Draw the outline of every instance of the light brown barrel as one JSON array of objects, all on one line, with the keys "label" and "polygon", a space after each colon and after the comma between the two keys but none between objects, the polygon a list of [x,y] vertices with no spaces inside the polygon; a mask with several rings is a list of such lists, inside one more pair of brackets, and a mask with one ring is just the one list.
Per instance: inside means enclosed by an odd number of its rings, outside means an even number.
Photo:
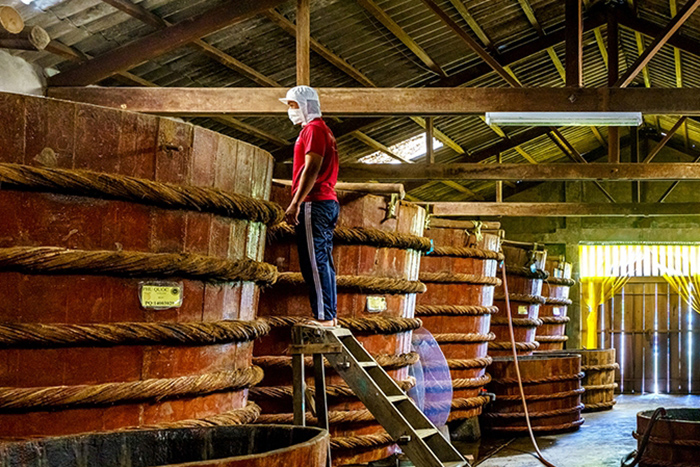
[{"label": "light brown barrel", "polygon": [[498,310],[493,305],[493,288],[501,282],[496,276],[497,263],[503,256],[499,253],[500,237],[497,232],[483,233],[478,230],[467,230],[463,228],[431,227],[424,232],[433,241],[434,250],[422,258],[420,280],[426,284],[427,292],[417,297],[416,315],[423,321],[423,326],[432,333],[442,350],[448,363],[453,381],[453,399],[449,421],[463,420],[479,415],[483,406],[489,399],[483,392],[483,387],[491,379],[484,369],[492,361],[488,356],[488,342],[495,337],[490,331],[491,314]]},{"label": "light brown barrel", "polygon": [[[262,263],[266,223],[277,222],[282,210],[268,202],[273,158],[265,151],[217,133],[176,120],[42,98],[0,93],[0,236],[0,373],[0,437],[60,435],[146,426],[179,426],[202,418],[213,424],[250,422],[259,410],[247,404],[247,389],[262,378],[260,368],[251,366],[252,341],[270,328],[257,318],[258,285],[274,282],[276,269]],[[182,298],[181,305],[161,310],[140,304],[141,287],[162,281],[164,305],[169,294]]]},{"label": "light brown barrel", "polygon": [[589,412],[612,409],[615,404],[615,391],[618,386],[615,380],[616,370],[620,369],[616,359],[616,349],[610,349],[575,349],[563,351],[546,351],[540,354],[545,355],[564,355],[569,354],[581,356],[582,371],[586,374],[581,383],[586,390],[582,398],[585,407],[584,411]]},{"label": "light brown barrel", "polygon": [[[650,436],[642,457],[640,465],[644,467],[700,467],[700,408],[672,408],[666,410],[666,415],[658,418],[652,426]],[[650,424],[654,410],[648,410],[637,413],[637,428],[633,435],[638,441],[638,451],[642,450],[642,439]]]},{"label": "light brown barrel", "polygon": [[326,431],[313,427],[269,425],[246,425],[242,426],[208,427],[135,431],[49,438],[17,442],[0,443],[0,465],[30,467],[58,466],[67,467],[97,466],[104,467],[157,467],[174,466],[201,467],[266,467],[285,466],[326,467],[329,437]]},{"label": "light brown barrel", "polygon": [[564,261],[562,257],[548,257],[544,268],[548,274],[544,281],[542,294],[547,302],[540,306],[538,317],[543,324],[537,328],[536,340],[539,344],[539,350],[562,350],[567,339],[566,332],[566,326],[570,319],[567,315],[568,306],[572,303],[569,297],[570,288],[575,282],[571,279],[572,265]]},{"label": "light brown barrel", "polygon": [[[505,256],[506,279],[508,283],[510,306],[512,316],[516,346],[519,355],[529,355],[540,346],[535,339],[536,329],[542,322],[538,319],[539,307],[543,304],[545,299],[542,295],[543,280],[546,276],[544,269],[547,251],[528,249],[504,245],[502,249]],[[489,354],[496,356],[510,355],[512,353],[508,323],[504,287],[496,287],[494,303],[498,308],[498,312],[491,317],[491,330],[495,335],[495,340],[489,343]],[[502,271],[499,270],[498,277],[502,277]]]},{"label": "light brown barrel", "polygon": [[[342,325],[352,330],[383,367],[405,388],[409,389],[408,366],[417,361],[417,355],[411,351],[411,332],[422,323],[414,317],[416,292],[424,292],[425,287],[418,279],[421,252],[430,249],[430,241],[420,236],[424,226],[424,209],[416,205],[402,202],[392,207],[390,199],[380,196],[341,192],[339,221],[334,236],[334,259],[338,284],[338,314]],[[266,252],[267,261],[277,265],[282,273],[279,282],[262,293],[260,311],[274,328],[270,335],[256,342],[254,363],[265,368],[265,379],[251,394],[251,398],[262,406],[261,423],[292,423],[291,360],[287,353],[291,325],[311,316],[307,290],[300,275],[296,243],[288,228],[274,228]],[[392,440],[338,376],[328,372],[329,403],[334,464],[361,463],[386,457],[397,450]],[[289,200],[289,188],[274,188],[272,198],[284,206]],[[375,302],[386,301],[386,310],[373,312]],[[395,209],[395,216],[388,215]]]},{"label": "light brown barrel", "polygon": [[[535,355],[518,357],[518,360],[529,413],[533,430],[539,433],[575,430],[583,423],[581,395],[585,392],[581,385],[581,358],[577,355]],[[495,357],[488,370],[492,376],[492,381],[487,385],[487,389],[496,395],[495,402],[486,406],[481,417],[482,429],[495,432],[514,433],[527,433],[527,427],[517,380],[516,370],[513,357]]]}]

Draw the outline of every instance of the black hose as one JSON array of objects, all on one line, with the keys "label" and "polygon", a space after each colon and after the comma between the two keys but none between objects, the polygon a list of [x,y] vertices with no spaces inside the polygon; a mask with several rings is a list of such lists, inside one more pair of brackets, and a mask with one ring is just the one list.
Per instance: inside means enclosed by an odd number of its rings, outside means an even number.
[{"label": "black hose", "polygon": [[645,451],[654,425],[657,419],[661,416],[666,417],[666,411],[663,407],[659,407],[654,412],[651,417],[650,421],[639,445],[639,449],[631,452],[621,461],[621,467],[635,467],[641,460]]}]

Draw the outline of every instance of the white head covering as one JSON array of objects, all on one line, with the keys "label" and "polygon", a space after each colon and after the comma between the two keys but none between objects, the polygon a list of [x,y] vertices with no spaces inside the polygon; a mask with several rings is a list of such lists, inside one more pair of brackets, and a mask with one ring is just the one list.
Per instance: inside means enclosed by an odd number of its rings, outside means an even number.
[{"label": "white head covering", "polygon": [[293,101],[297,103],[304,117],[304,124],[306,124],[317,118],[322,116],[319,97],[316,91],[312,88],[308,86],[297,86],[288,90],[285,98],[278,99],[282,102],[286,104],[290,101]]}]

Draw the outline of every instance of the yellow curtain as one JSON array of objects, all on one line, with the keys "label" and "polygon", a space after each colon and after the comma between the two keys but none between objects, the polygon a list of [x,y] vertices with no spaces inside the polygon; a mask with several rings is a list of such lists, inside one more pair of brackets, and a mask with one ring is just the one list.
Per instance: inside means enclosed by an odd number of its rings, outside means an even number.
[{"label": "yellow curtain", "polygon": [[700,313],[700,298],[698,295],[698,291],[700,291],[700,275],[686,276],[664,274],[663,277],[669,284],[673,290],[689,304],[694,311]]},{"label": "yellow curtain", "polygon": [[586,277],[581,279],[583,300],[588,309],[588,314],[586,320],[587,327],[586,346],[587,349],[596,349],[598,340],[597,336],[598,308],[620,291],[629,280],[630,276],[620,276],[618,277]]}]

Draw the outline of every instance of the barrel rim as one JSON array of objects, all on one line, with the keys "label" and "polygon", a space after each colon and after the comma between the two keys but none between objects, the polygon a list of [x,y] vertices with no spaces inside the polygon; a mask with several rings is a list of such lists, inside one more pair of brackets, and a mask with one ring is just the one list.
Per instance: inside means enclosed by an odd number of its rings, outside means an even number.
[{"label": "barrel rim", "polygon": [[[700,408],[688,407],[677,407],[675,408],[665,409],[667,416],[658,419],[657,423],[688,425],[695,427],[700,426]],[[680,418],[667,418],[681,412],[689,412],[687,411],[698,413],[697,420],[691,420]],[[645,410],[637,413],[637,417],[648,422],[651,418],[655,410]]]}]

